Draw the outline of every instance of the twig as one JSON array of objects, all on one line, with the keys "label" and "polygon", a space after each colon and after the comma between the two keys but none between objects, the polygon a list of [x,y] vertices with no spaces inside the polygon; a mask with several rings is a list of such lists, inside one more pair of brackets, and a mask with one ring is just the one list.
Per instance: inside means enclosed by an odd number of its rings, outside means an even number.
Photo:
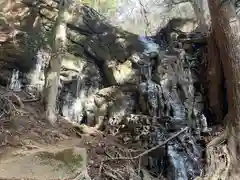
[{"label": "twig", "polygon": [[138,175],[140,175],[141,170],[142,158],[140,156],[138,164]]},{"label": "twig", "polygon": [[76,176],[73,180],[80,180],[84,179],[89,180],[91,179],[86,169],[82,169],[84,170],[80,170],[80,174]]},{"label": "twig", "polygon": [[35,102],[40,101],[40,98],[35,98],[33,99],[23,99],[22,102],[25,103]]},{"label": "twig", "polygon": [[84,124],[79,124],[73,121],[70,121],[69,119],[62,117],[64,120],[71,124],[74,128],[78,128],[82,133],[94,136],[103,134],[102,132],[98,130],[94,127],[91,127]]},{"label": "twig", "polygon": [[106,171],[103,173],[113,179],[118,180],[118,177],[117,177],[113,174]]},{"label": "twig", "polygon": [[0,119],[7,113],[3,112],[0,116]]},{"label": "twig", "polygon": [[[28,98],[33,98],[35,96],[31,93],[26,91],[22,91],[27,97]],[[30,85],[30,87],[31,87],[31,86]]]},{"label": "twig", "polygon": [[148,115],[140,114],[130,114],[136,117],[140,117],[152,119],[155,118],[153,119],[158,119],[167,121],[171,121],[173,119],[169,116],[165,116],[159,117],[158,116],[154,117]]},{"label": "twig", "polygon": [[2,96],[3,98],[9,102],[9,104],[11,104],[15,108],[14,104],[18,105],[21,109],[24,108],[24,105],[21,99],[18,95],[13,92],[8,92]]},{"label": "twig", "polygon": [[[118,179],[121,178],[123,180],[124,180],[124,177],[117,171],[108,166],[104,166],[106,167],[104,168],[107,169],[110,171],[111,171],[117,175],[118,175]],[[106,174],[106,173],[106,169],[105,171],[104,173]],[[107,175],[111,175],[109,174],[107,174]],[[112,175],[114,175],[113,173]]]},{"label": "twig", "polygon": [[175,138],[187,130],[188,130],[188,127],[185,127],[185,128],[181,130],[175,134],[170,137],[166,140],[158,145],[148,150],[147,150],[140,154],[134,157],[125,157],[119,158],[107,159],[103,160],[103,162],[105,161],[120,160],[132,160],[137,159],[145,155],[158,148],[166,144],[171,140]]},{"label": "twig", "polygon": [[217,146],[221,144],[226,141],[227,137],[227,134],[225,130],[220,136],[218,136],[210,141],[207,145],[207,149],[208,148],[212,146]]},{"label": "twig", "polygon": [[101,177],[101,173],[103,168],[103,162],[101,162],[99,169],[99,176],[98,174],[100,180]]}]

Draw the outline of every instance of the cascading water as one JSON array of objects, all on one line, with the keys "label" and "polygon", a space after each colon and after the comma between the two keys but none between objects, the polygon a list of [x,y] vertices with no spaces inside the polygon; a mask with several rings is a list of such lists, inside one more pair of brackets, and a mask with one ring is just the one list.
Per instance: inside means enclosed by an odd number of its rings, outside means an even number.
[{"label": "cascading water", "polygon": [[37,52],[36,56],[34,56],[32,60],[35,62],[35,66],[31,71],[27,73],[17,69],[13,69],[11,79],[8,85],[8,88],[14,91],[22,91],[23,89],[33,95],[38,96],[42,92],[44,85],[44,72],[45,62],[50,58],[50,54],[42,49]]},{"label": "cascading water", "polygon": [[50,58],[50,53],[43,49],[39,49],[37,53],[33,60],[36,61],[35,67],[28,73],[28,82],[29,82],[26,88],[26,90],[36,95],[37,97],[41,93],[44,87],[44,72],[45,64]]},{"label": "cascading water", "polygon": [[15,69],[13,69],[11,79],[8,86],[9,88],[10,89],[14,91],[21,91],[22,85],[20,76],[21,72],[19,70]]},{"label": "cascading water", "polygon": [[67,119],[80,123],[82,123],[84,116],[86,112],[87,111],[86,106],[88,106],[88,101],[90,101],[92,95],[96,93],[99,89],[101,82],[100,84],[101,79],[100,75],[99,70],[95,65],[95,64],[91,62],[81,61],[78,68],[78,73],[72,80],[68,82],[62,83],[62,88],[60,89],[59,100],[59,113]]},{"label": "cascading water", "polygon": [[84,93],[82,88],[82,84],[81,77],[79,76],[77,77],[69,83],[65,83],[63,84],[59,94],[59,113],[64,117],[72,121],[81,122],[81,118],[83,115],[83,106],[82,104],[85,99]]},{"label": "cascading water", "polygon": [[[173,120],[168,127],[167,126],[164,133],[162,129],[156,128],[155,129],[150,140],[150,144],[153,146],[162,142],[171,135],[171,131],[178,131],[182,128],[188,126],[188,123],[186,115],[186,111],[187,109],[184,105],[184,101],[179,97],[179,93],[177,90],[177,81],[169,88],[169,83],[174,83],[174,81],[170,78],[174,76],[172,74],[164,80],[158,84],[151,80],[152,76],[152,67],[150,61],[139,61],[140,72],[143,77],[142,81],[140,84],[140,91],[147,96],[146,101],[147,99],[150,108],[149,115],[154,117],[158,114],[157,111],[162,111],[164,104],[168,104],[172,113],[160,113],[160,115],[167,115],[171,114]],[[201,173],[200,169],[201,169],[200,163],[201,155],[200,146],[196,145],[196,140],[193,136],[190,127],[190,131],[182,135],[180,135],[175,139],[171,140],[168,144],[165,149],[167,160],[167,165],[162,161],[166,161],[166,159],[153,157],[149,157],[149,167],[156,168],[157,165],[159,170],[161,165],[165,164],[168,168],[167,171],[167,175],[168,179],[177,180],[187,180],[193,178]],[[154,42],[149,41],[145,38],[141,37],[142,42],[146,44],[149,42],[149,45],[145,45],[146,49],[145,54],[151,52],[150,47],[157,47],[151,45]],[[197,116],[198,121],[202,121],[198,119],[204,117]],[[176,77],[183,75],[179,72],[181,74],[176,74]],[[153,52],[157,50],[153,48]],[[187,94],[184,96],[188,96],[191,94]],[[180,77],[175,79],[181,79]],[[179,73],[177,72],[171,72],[174,73]],[[183,88],[187,89],[186,87]]]},{"label": "cascading water", "polygon": [[59,95],[59,101],[58,106],[60,107],[58,107],[60,115],[64,116],[67,119],[71,119],[73,113],[72,108],[74,100],[75,99],[72,93],[69,88],[65,86],[66,87],[62,87],[60,92]]}]

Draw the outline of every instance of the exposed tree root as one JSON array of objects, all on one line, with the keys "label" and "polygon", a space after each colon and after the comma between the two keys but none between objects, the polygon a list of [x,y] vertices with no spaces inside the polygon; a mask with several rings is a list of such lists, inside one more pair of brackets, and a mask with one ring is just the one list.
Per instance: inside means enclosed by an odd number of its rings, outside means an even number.
[{"label": "exposed tree root", "polygon": [[66,121],[70,123],[71,125],[82,133],[90,135],[95,136],[103,134],[101,131],[100,131],[95,127],[91,127],[84,124],[79,124],[75,122],[71,121],[67,119],[63,119]]},{"label": "exposed tree root", "polygon": [[217,146],[223,143],[227,140],[227,133],[224,131],[221,135],[217,137],[212,140],[207,144],[207,148],[211,147],[212,146]]}]

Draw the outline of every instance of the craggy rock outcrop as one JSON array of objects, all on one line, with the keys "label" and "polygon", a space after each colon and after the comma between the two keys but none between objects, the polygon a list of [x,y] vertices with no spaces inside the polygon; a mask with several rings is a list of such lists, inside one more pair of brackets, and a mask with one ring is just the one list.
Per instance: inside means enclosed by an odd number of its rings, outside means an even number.
[{"label": "craggy rock outcrop", "polygon": [[[185,127],[189,127],[191,131],[178,136],[178,140],[174,140],[164,147],[157,150],[160,155],[156,157],[155,153],[149,155],[147,164],[150,169],[157,174],[164,170],[167,161],[167,175],[169,179],[187,179],[200,175],[202,167],[200,162],[201,158],[201,148],[197,142],[202,133],[207,133],[208,129],[207,120],[204,114],[203,91],[199,82],[199,69],[201,61],[201,44],[198,39],[186,38],[195,36],[194,34],[188,34],[185,38],[181,38],[182,45],[189,48],[184,49],[180,48],[175,48],[169,51],[162,51],[155,70],[149,61],[140,61],[140,83],[138,87],[139,97],[140,113],[136,114],[132,114],[127,118],[124,129],[128,128],[133,130],[133,134],[141,134],[140,137],[132,135],[132,140],[126,140],[131,141],[142,139],[142,145],[150,148],[160,143],[170,136],[171,132],[180,130]],[[204,41],[204,37],[198,37]],[[148,140],[146,144],[146,136]],[[178,151],[180,149],[183,151]]]},{"label": "craggy rock outcrop", "polygon": [[[68,36],[71,52],[80,56],[86,55],[94,59],[95,63],[102,69],[108,83],[113,84],[126,82],[131,81],[128,77],[134,76],[134,72],[129,72],[132,66],[131,62],[123,63],[135,52],[143,52],[143,46],[140,42],[137,35],[131,34],[114,27],[104,21],[104,18],[92,9],[88,7],[77,4],[73,4],[69,9],[69,15],[73,17],[70,17],[68,23]],[[40,14],[43,21],[48,24],[52,21],[57,14],[42,6],[40,9]],[[50,1],[45,2],[50,6]],[[123,72],[125,72],[123,76]],[[136,81],[132,80],[136,83]]]},{"label": "craggy rock outcrop", "polygon": [[[139,52],[143,52],[144,47],[137,35],[132,34],[114,27],[107,23],[102,16],[89,7],[74,3],[69,8],[68,30],[67,34],[68,38],[68,53],[62,63],[61,77],[60,96],[59,100],[61,104],[59,108],[63,116],[73,117],[74,112],[73,108],[78,106],[78,113],[81,108],[80,104],[74,105],[78,102],[71,102],[77,98],[83,100],[100,89],[105,86],[120,84],[131,83],[135,84],[139,83],[138,69],[130,57],[134,53]],[[21,80],[21,84],[11,88],[19,89],[19,87],[27,85],[27,89],[31,91],[41,91],[43,86],[44,77],[43,72],[44,67],[50,57],[50,53],[47,46],[48,42],[51,38],[51,26],[56,17],[57,13],[56,7],[57,3],[54,1],[24,1],[13,5],[9,10],[13,11],[17,8],[22,11],[22,14],[17,14],[17,18],[14,22],[14,27],[19,31],[15,37],[18,41],[15,44],[11,41],[5,40],[0,48],[6,55],[7,49],[10,51],[4,59],[3,69],[1,79],[5,85],[12,81],[11,84],[15,81],[10,75],[11,69],[17,69],[16,72]],[[20,15],[22,18],[20,25],[19,23]],[[8,48],[9,45],[14,45],[13,48]],[[31,13],[31,18],[27,16]],[[19,54],[18,58],[15,54]]]},{"label": "craggy rock outcrop", "polygon": [[[109,82],[107,83],[121,83],[124,81],[130,81],[129,76],[134,75],[134,72],[127,73],[127,78],[122,75],[119,79],[119,72],[120,74],[124,71],[128,71],[132,65],[129,63],[123,64],[135,51],[142,52],[143,50],[143,46],[140,42],[137,35],[131,34],[114,27],[104,21],[104,18],[92,9],[88,7],[73,3],[69,9],[68,35],[69,43],[69,52],[79,58],[89,58],[95,61],[101,69],[104,69],[104,74]],[[12,24],[13,28],[17,29],[14,43],[9,35],[12,31],[9,22],[10,20],[6,22],[2,32],[7,37],[1,41],[2,46],[0,50],[3,52],[5,61],[8,64],[3,67],[19,68],[22,71],[28,71],[33,68],[36,62],[36,55],[39,50],[45,47],[47,39],[51,38],[50,32],[52,23],[55,19],[57,14],[56,5],[55,1],[23,1],[23,3],[16,3],[9,7],[9,13],[18,10],[23,12],[21,14],[16,12],[16,17]],[[30,17],[28,13],[32,13]],[[16,64],[14,66],[10,63]]]},{"label": "craggy rock outcrop", "polygon": [[[203,112],[204,106],[201,86],[198,82],[199,74],[197,70],[201,61],[199,54],[202,44],[192,40],[196,34],[176,34],[176,38],[167,33],[174,32],[171,28],[164,34],[157,36],[153,40],[133,34],[112,26],[105,21],[103,17],[89,7],[73,3],[69,9],[68,28],[67,32],[68,44],[68,51],[62,63],[61,75],[59,87],[59,113],[72,121],[82,123],[86,120],[89,125],[94,126],[101,121],[110,125],[112,131],[116,128],[121,132],[124,128],[133,129],[132,136],[138,136],[131,139],[143,144],[143,148],[150,148],[160,143],[173,135],[173,133],[187,127],[191,130],[179,135],[177,139],[173,139],[164,146],[156,150],[155,155],[151,154],[147,157],[148,161],[147,165],[150,170],[158,175],[163,173],[173,180],[188,179],[198,176],[201,172],[201,149],[197,142],[201,134],[208,131],[206,119]],[[28,13],[34,11],[36,16],[30,17],[36,21],[32,21],[32,31],[25,29],[24,25],[31,23],[23,20],[19,27],[25,36],[19,37],[18,51],[22,61],[14,61],[19,73],[25,72],[28,76],[24,86],[28,90],[34,87],[41,91],[43,79],[42,75],[44,67],[49,58],[48,42],[51,38],[51,28],[57,14],[55,1],[23,1],[25,4],[19,4],[20,8],[25,8]],[[5,67],[11,67],[10,63],[14,53],[11,51],[7,57]],[[168,36],[165,45],[159,48],[162,44],[156,45],[153,41],[158,42],[157,38],[164,39]],[[2,51],[7,47],[4,43],[13,43],[6,40],[3,44]],[[13,78],[11,83],[19,79]],[[31,49],[31,53],[27,52],[28,48]],[[29,59],[32,66],[28,66]],[[25,48],[25,53],[20,53]],[[203,40],[204,36],[198,39]],[[34,41],[36,37],[39,41]],[[27,58],[26,53],[30,54]]]}]

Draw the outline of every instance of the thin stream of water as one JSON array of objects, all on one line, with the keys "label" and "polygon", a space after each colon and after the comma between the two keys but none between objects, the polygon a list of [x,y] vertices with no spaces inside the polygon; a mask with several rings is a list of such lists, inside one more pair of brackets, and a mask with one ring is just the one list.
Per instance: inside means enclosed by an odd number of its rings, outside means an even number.
[{"label": "thin stream of water", "polygon": [[16,69],[15,68],[12,72],[11,81],[10,79],[9,85],[9,89],[10,89],[17,92],[17,91],[21,91],[22,85],[20,78],[20,71]]},{"label": "thin stream of water", "polygon": [[[173,140],[168,144],[167,149],[168,163],[168,167],[169,167],[167,171],[168,179],[175,180],[187,180],[196,176],[200,174],[200,166],[199,161],[201,157],[200,148],[196,145],[196,141],[194,137],[189,133],[185,136],[181,135],[177,138],[181,141]],[[175,126],[180,128],[186,126],[187,122],[186,111],[186,107],[184,106],[184,102],[181,102],[179,95],[175,87],[170,93],[168,89],[169,88],[165,88],[166,80],[162,83],[157,84],[151,80],[152,76],[151,74],[152,68],[149,62],[143,63],[140,66],[140,72],[144,75],[147,82],[141,83],[141,88],[143,92],[147,94],[149,103],[151,103],[153,108],[155,103],[155,108],[150,115],[154,116],[157,114],[153,112],[158,109],[156,106],[156,90],[149,87],[163,86],[162,88],[163,92],[158,92],[159,98],[163,94],[168,95],[165,97],[172,108],[173,112],[172,118],[173,118]],[[154,47],[152,51],[156,51],[155,46],[152,45],[153,42],[148,40],[141,37],[142,43],[150,43],[144,47],[147,47],[145,52],[151,52],[151,48],[149,47]],[[163,140],[161,135],[159,140],[155,137],[157,144],[162,142]],[[152,160],[152,164],[156,166],[158,164],[156,159]],[[164,98],[159,101],[164,102]],[[158,135],[158,132],[154,133]],[[174,131],[179,130],[178,128]]]}]

